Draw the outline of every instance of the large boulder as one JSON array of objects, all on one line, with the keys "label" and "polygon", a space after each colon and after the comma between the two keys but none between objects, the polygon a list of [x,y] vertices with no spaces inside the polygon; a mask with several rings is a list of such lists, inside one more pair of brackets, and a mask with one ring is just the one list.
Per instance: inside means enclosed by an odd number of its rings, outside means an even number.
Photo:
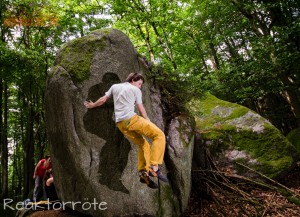
[{"label": "large boulder", "polygon": [[[110,29],[92,31],[88,36],[73,40],[63,46],[58,53],[55,63],[48,77],[46,91],[46,109],[47,131],[54,171],[54,177],[59,197],[68,206],[77,210],[96,217],[103,216],[179,216],[186,208],[190,190],[190,175],[193,145],[193,120],[183,117],[173,121],[170,128],[165,123],[162,110],[159,91],[148,80],[143,87],[143,100],[151,120],[163,130],[169,129],[168,143],[165,155],[165,163],[162,168],[165,173],[170,172],[170,184],[160,183],[159,190],[153,190],[139,182],[137,167],[137,146],[128,142],[116,127],[113,118],[113,104],[112,100],[100,107],[92,109],[86,109],[82,103],[86,100],[94,101],[104,94],[112,84],[124,81],[129,73],[136,72],[147,73],[147,64],[139,56],[127,36],[118,30]],[[89,203],[98,203],[89,207]],[[177,150],[175,155],[172,150]]]},{"label": "large boulder", "polygon": [[270,178],[279,179],[292,168],[293,168],[299,158],[299,156],[293,145],[282,135],[280,131],[276,128],[268,121],[256,113],[243,106],[221,100],[209,94],[205,94],[205,96],[192,102],[190,107],[195,116],[196,120],[197,142],[195,143],[194,162],[194,167],[206,167],[203,155],[205,148],[209,153],[216,163],[219,168],[223,171],[235,175],[241,175],[252,178],[264,180],[256,171]]}]

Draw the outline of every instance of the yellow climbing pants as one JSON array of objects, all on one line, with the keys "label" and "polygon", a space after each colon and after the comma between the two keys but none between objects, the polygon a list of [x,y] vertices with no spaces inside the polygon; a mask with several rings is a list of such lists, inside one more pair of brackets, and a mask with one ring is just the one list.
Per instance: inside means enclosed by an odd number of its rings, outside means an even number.
[{"label": "yellow climbing pants", "polygon": [[[166,142],[164,133],[154,124],[150,121],[145,119],[138,115],[134,115],[132,118],[118,122],[117,126],[120,130],[130,141],[138,146],[138,171],[144,170],[149,171],[150,165],[155,165],[162,164],[164,155],[165,147]],[[151,148],[144,136],[152,140]]]}]

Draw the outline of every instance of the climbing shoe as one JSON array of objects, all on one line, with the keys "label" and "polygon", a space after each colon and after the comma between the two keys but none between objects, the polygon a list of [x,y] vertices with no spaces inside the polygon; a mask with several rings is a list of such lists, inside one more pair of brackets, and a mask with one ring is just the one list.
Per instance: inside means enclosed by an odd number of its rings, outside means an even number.
[{"label": "climbing shoe", "polygon": [[142,171],[140,177],[140,182],[146,184],[149,188],[156,189],[158,188],[158,185],[152,180],[150,178],[146,171]]},{"label": "climbing shoe", "polygon": [[169,182],[167,177],[163,175],[160,169],[159,169],[156,171],[154,171],[151,167],[149,171],[149,176],[156,177],[160,180],[167,183]]}]

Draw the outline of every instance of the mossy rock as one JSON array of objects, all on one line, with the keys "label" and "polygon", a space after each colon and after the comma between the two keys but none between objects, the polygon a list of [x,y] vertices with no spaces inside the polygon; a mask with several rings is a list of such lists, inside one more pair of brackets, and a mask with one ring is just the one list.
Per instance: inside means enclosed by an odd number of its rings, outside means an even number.
[{"label": "mossy rock", "polygon": [[291,169],[293,168],[299,156],[293,145],[281,133],[278,129],[273,126],[270,122],[251,110],[240,105],[221,100],[208,93],[204,95],[201,99],[197,99],[192,101],[189,106],[191,111],[195,116],[197,133],[200,133],[204,145],[208,148],[212,157],[216,161],[218,166],[224,171],[253,178],[260,178],[261,176],[254,172],[240,165],[241,164],[251,168],[260,173],[264,174],[270,178],[279,179]]},{"label": "mossy rock", "polygon": [[108,30],[97,30],[86,36],[79,38],[77,38],[63,45],[59,52],[57,56],[56,63],[59,62],[62,67],[68,72],[75,82],[81,82],[85,80],[89,77],[90,68],[92,59],[96,52],[101,52],[106,46],[107,34],[102,34],[102,37],[99,37],[99,34],[94,34],[100,31],[104,33],[104,31],[110,31]]},{"label": "mossy rock", "polygon": [[300,152],[300,128],[297,128],[293,130],[287,135],[287,139],[294,145],[298,152],[299,154]]}]

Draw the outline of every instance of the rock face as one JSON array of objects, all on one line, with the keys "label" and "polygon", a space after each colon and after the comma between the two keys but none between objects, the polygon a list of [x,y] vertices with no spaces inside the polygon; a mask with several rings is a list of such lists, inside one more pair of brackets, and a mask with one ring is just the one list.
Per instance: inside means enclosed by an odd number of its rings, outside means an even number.
[{"label": "rock face", "polygon": [[171,168],[171,180],[173,180],[174,189],[176,189],[176,194],[179,200],[181,211],[180,209],[180,213],[184,211],[183,207],[187,207],[191,185],[190,180],[186,178],[191,176],[191,167],[192,167],[190,159],[194,158],[193,157],[194,128],[195,127],[194,118],[186,116],[179,116],[174,118],[169,125],[168,136],[169,140],[167,148],[168,158],[167,163],[168,161],[169,168]]},{"label": "rock face", "polygon": [[220,168],[224,171],[235,175],[241,175],[252,178],[261,179],[261,176],[243,166],[244,165],[253,169],[271,178],[278,179],[294,166],[299,157],[293,145],[272,125],[265,119],[254,112],[242,106],[220,100],[209,94],[200,99],[191,103],[191,109],[194,113],[196,118],[197,140],[195,144],[194,161],[194,167],[206,167],[202,154],[204,149],[208,149],[210,154]]},{"label": "rock face", "polygon": [[[167,146],[163,168],[164,173],[170,171],[171,183],[167,184],[160,183],[160,190],[153,190],[139,182],[137,167],[137,146],[128,142],[116,127],[112,118],[113,114],[113,104],[112,99],[104,105],[93,109],[86,109],[82,103],[86,100],[94,101],[104,94],[112,84],[124,81],[129,73],[134,72],[147,73],[145,62],[138,55],[128,37],[118,30],[108,29],[106,30],[97,30],[84,37],[73,40],[62,47],[58,54],[54,65],[48,77],[46,92],[46,108],[47,132],[53,164],[55,184],[60,198],[68,206],[84,213],[98,217],[103,216],[178,216],[186,209],[190,188],[190,175],[193,145],[193,120],[184,117],[174,120],[170,126]],[[150,119],[164,131],[165,124],[161,107],[159,92],[147,81],[143,87],[143,100]],[[181,174],[180,178],[176,174]]]}]

